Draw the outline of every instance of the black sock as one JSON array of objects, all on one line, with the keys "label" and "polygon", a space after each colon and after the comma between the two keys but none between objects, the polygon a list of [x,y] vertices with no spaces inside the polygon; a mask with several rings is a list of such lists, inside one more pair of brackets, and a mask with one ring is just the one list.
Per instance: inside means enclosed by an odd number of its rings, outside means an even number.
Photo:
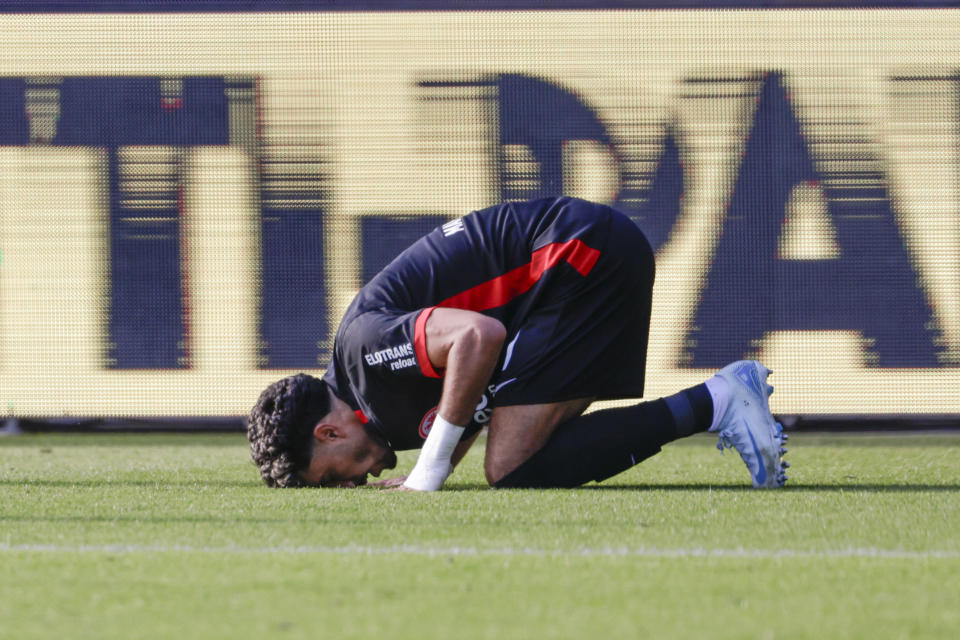
[{"label": "black sock", "polygon": [[613,476],[658,453],[664,444],[709,428],[712,422],[713,402],[705,384],[701,384],[663,399],[631,406],[598,411],[575,418],[559,426],[545,445],[528,460],[493,485],[498,488],[521,488],[576,487],[592,480],[601,481]]},{"label": "black sock", "polygon": [[663,399],[621,408],[606,409],[577,417],[560,425],[545,445],[535,454],[516,469],[494,484],[496,488],[568,488],[578,486],[592,480],[601,481],[627,469],[659,452],[662,444],[673,440],[676,429],[669,408]]},{"label": "black sock", "polygon": [[673,417],[675,425],[675,435],[664,443],[700,432],[708,430],[712,423],[713,415],[713,401],[706,384],[700,384],[664,398]]}]

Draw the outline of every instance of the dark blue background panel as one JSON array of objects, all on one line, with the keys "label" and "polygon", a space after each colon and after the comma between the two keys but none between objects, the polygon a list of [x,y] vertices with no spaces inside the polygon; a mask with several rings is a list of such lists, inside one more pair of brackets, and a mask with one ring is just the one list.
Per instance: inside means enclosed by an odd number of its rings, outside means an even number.
[{"label": "dark blue background panel", "polygon": [[158,186],[156,191],[148,195],[149,199],[164,202],[159,206],[142,207],[136,194],[129,194],[120,175],[127,171],[136,171],[136,162],[122,162],[118,148],[108,148],[108,169],[110,189],[110,269],[111,279],[109,321],[110,345],[109,356],[113,369],[162,369],[185,368],[189,364],[186,349],[186,325],[183,281],[181,267],[181,165],[175,158],[167,169],[168,177],[167,184]]},{"label": "dark blue background panel", "polygon": [[369,281],[401,252],[414,242],[449,220],[449,216],[437,214],[412,217],[408,216],[392,216],[387,213],[363,217],[361,225],[362,255],[362,274],[363,282]]},{"label": "dark blue background panel", "polygon": [[262,214],[263,271],[261,299],[261,328],[263,343],[264,367],[276,369],[314,369],[324,367],[329,354],[324,347],[330,331],[327,312],[324,258],[323,213],[320,209],[284,209],[263,207]]},{"label": "dark blue background panel", "polygon": [[224,79],[220,77],[191,77],[180,79],[164,79],[157,77],[68,77],[61,84],[61,116],[54,144],[84,146],[155,145],[195,146],[200,145],[222,145],[229,143],[228,108]]},{"label": "dark blue background panel", "polygon": [[26,82],[24,78],[0,77],[0,145],[18,146],[27,144],[29,140],[29,123],[26,112]]},{"label": "dark blue background panel", "polygon": [[152,222],[136,224],[121,220],[115,224],[112,235],[111,268],[112,273],[110,327],[111,350],[109,354],[115,369],[173,369],[186,367],[185,324],[180,264],[179,240],[180,228],[178,219],[168,220],[158,219]]}]

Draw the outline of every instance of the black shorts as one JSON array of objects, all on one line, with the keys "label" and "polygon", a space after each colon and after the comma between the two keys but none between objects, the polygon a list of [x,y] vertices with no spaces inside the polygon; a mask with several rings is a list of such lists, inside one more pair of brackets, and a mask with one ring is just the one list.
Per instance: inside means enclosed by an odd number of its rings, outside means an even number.
[{"label": "black shorts", "polygon": [[570,270],[560,270],[541,283],[526,312],[521,314],[515,327],[509,327],[508,337],[493,382],[495,406],[550,403],[580,398],[610,399],[642,397],[655,268],[653,252],[645,236],[630,219],[611,209],[609,224],[596,224],[592,234],[581,239],[602,253],[587,277],[581,277]]}]

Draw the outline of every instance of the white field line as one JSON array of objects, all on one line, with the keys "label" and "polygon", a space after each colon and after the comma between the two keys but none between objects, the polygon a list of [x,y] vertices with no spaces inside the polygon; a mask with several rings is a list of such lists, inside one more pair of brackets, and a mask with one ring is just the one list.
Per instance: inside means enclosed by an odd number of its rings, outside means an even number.
[{"label": "white field line", "polygon": [[32,553],[93,554],[187,553],[206,554],[242,554],[261,555],[284,554],[317,555],[356,555],[465,556],[600,557],[701,558],[815,558],[860,558],[924,560],[929,559],[960,559],[960,550],[915,550],[868,548],[855,548],[816,550],[792,549],[751,549],[737,548],[719,549],[703,548],[609,547],[569,549],[544,549],[529,547],[500,547],[482,548],[476,547],[409,545],[375,546],[354,545],[340,546],[231,546],[149,545],[107,544],[93,545],[27,544],[0,543],[0,553],[28,552]]}]

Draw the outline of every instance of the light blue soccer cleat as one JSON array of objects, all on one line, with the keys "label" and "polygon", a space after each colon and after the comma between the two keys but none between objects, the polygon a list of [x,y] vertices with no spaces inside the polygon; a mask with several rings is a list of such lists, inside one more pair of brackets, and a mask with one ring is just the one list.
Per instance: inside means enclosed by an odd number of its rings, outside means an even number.
[{"label": "light blue soccer cleat", "polygon": [[728,382],[730,389],[729,402],[724,415],[710,431],[719,433],[717,448],[723,451],[724,447],[736,449],[750,472],[754,488],[781,488],[787,480],[785,471],[789,464],[780,457],[787,452],[783,446],[788,436],[782,432],[782,425],[774,420],[769,408],[768,399],[774,389],[765,382],[770,371],[758,361],[743,360],[733,363],[723,368],[716,374]]}]

